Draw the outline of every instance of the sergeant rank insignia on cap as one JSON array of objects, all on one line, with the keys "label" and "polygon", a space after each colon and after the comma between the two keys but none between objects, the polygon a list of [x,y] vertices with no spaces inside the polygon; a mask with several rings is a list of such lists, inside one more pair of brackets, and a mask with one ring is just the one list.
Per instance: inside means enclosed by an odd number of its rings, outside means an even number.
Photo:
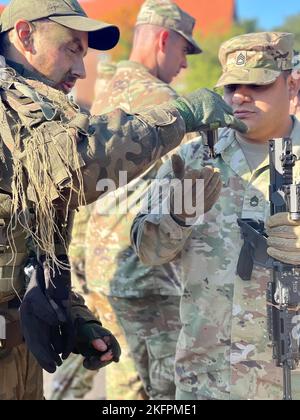
[{"label": "sergeant rank insignia on cap", "polygon": [[246,63],[246,54],[244,52],[240,52],[237,57],[236,60],[236,65],[239,66],[244,66]]}]

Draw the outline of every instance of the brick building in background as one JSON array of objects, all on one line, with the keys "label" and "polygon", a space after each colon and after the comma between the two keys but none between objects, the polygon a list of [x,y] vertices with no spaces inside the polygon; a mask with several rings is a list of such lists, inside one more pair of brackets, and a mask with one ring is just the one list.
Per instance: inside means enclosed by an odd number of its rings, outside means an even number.
[{"label": "brick building in background", "polygon": [[[136,18],[139,9],[144,0],[79,0],[80,3],[90,17],[116,24],[121,29],[121,41],[119,46],[114,49],[113,54],[113,58],[122,55],[122,47],[124,50],[124,43],[130,42],[133,28]],[[235,0],[173,0],[183,9],[196,18],[196,31],[200,33],[200,38],[212,32],[223,33],[229,30],[236,19]],[[92,102],[94,94],[94,88],[97,72],[97,64],[100,58],[110,59],[110,55],[106,54],[102,55],[94,51],[90,51],[86,56],[87,79],[77,82],[76,89],[74,93],[78,102],[89,108]],[[0,5],[0,14],[4,7]]]}]

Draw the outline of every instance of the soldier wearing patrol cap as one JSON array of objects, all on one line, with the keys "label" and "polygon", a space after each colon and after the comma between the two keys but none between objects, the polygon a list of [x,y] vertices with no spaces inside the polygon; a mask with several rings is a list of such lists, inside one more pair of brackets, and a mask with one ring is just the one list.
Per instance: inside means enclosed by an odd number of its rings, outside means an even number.
[{"label": "soldier wearing patrol cap", "polygon": [[[126,206],[131,211],[125,216],[118,213],[116,208],[110,210],[106,216],[104,209],[106,205],[101,201],[93,210],[88,226],[82,223],[85,212],[83,208],[76,216],[74,222],[72,250],[77,250],[76,255],[72,252],[71,258],[74,266],[85,267],[84,274],[90,289],[96,291],[93,295],[102,319],[110,319],[109,328],[115,333],[122,344],[123,356],[120,364],[106,367],[107,398],[114,399],[121,395],[127,399],[138,399],[136,382],[130,387],[137,374],[133,366],[134,362],[147,394],[152,399],[175,399],[174,360],[176,344],[180,328],[179,311],[179,302],[182,291],[179,273],[174,264],[170,263],[160,267],[146,267],[141,264],[130,245],[130,225],[137,211],[133,203],[143,194],[147,180],[155,177],[160,161],[137,184],[135,180],[135,193],[128,198],[124,194],[123,190],[118,191],[118,200],[127,200]],[[116,66],[99,65],[95,99],[91,109],[92,114],[103,114],[120,107],[130,113],[148,106],[154,106],[178,97],[177,93],[169,84],[182,70],[187,68],[187,55],[200,53],[201,49],[193,37],[195,19],[169,0],[146,0],[142,5],[138,15],[134,31],[133,44],[129,60],[119,62]],[[87,390],[87,385],[92,383],[89,372],[78,367],[76,379],[65,381],[77,364],[81,364],[80,357],[74,357],[72,366],[70,360],[57,372],[53,386],[53,398],[69,398],[73,395],[84,395]],[[110,77],[101,83],[108,72]],[[125,337],[121,332],[120,325],[125,333]],[[127,340],[129,349],[124,345]],[[101,314],[101,307],[106,312]]]},{"label": "soldier wearing patrol cap", "polygon": [[160,27],[171,30],[181,35],[188,43],[190,47],[189,52],[191,54],[198,54],[202,52],[202,50],[193,36],[193,32],[195,24],[195,19],[183,10],[175,3],[169,0],[146,0],[143,4],[138,15],[136,23],[136,27],[143,25],[151,25]]},{"label": "soldier wearing patrol cap", "polygon": [[[236,218],[249,218],[266,222],[269,229],[269,254],[282,262],[300,264],[300,224],[290,222],[286,213],[270,217],[269,200],[268,140],[291,135],[295,154],[300,157],[300,122],[289,114],[290,100],[297,94],[297,84],[291,76],[293,65],[293,35],[289,33],[265,32],[242,35],[229,40],[221,46],[219,55],[223,73],[216,86],[224,88],[224,100],[233,108],[235,116],[241,119],[248,127],[247,133],[241,134],[232,129],[220,130],[218,143],[215,148],[216,158],[212,160],[207,154],[201,138],[179,148],[179,153],[186,167],[197,171],[207,164],[219,169],[223,185],[219,201],[205,214],[203,224],[192,226],[185,225],[185,215],[175,215],[182,223],[168,223],[165,215],[156,216],[154,221],[151,215],[137,215],[132,228],[132,241],[142,261],[147,264],[167,263],[177,251],[182,253],[184,293],[180,308],[182,327],[176,349],[176,398],[181,400],[232,399],[282,399],[282,370],[274,364],[267,328],[266,299],[266,288],[270,273],[264,268],[255,265],[250,282],[243,281],[236,273],[238,260],[243,243]],[[160,169],[159,178],[172,175],[172,167],[169,161]],[[293,392],[296,397],[300,396],[299,377],[295,371],[293,378]],[[294,174],[296,180],[300,181],[300,166],[298,160]],[[157,203],[151,203],[153,208],[159,208]]]},{"label": "soldier wearing patrol cap", "polygon": [[247,128],[232,115],[232,111],[218,95],[206,90],[198,91],[186,98],[179,98],[167,105],[132,116],[120,110],[103,117],[91,116],[81,111],[66,94],[70,92],[78,79],[85,77],[84,57],[89,47],[104,50],[112,49],[119,40],[119,31],[116,26],[89,19],[76,0],[12,0],[2,13],[0,21],[1,32],[0,89],[1,136],[0,149],[0,217],[1,221],[0,296],[1,326],[5,317],[5,327],[0,329],[0,399],[42,399],[42,367],[52,373],[72,351],[83,355],[85,368],[96,369],[120,358],[120,348],[114,336],[102,326],[87,309],[78,295],[72,293],[67,255],[73,211],[80,205],[93,202],[102,193],[96,189],[98,181],[105,178],[119,186],[119,170],[126,170],[129,182],[153,163],[153,157],[158,158],[178,145],[185,133],[218,125],[239,127],[242,131]]},{"label": "soldier wearing patrol cap", "polygon": [[219,58],[223,69],[223,73],[216,85],[216,87],[224,86],[234,84],[247,84],[268,85],[275,81],[283,71],[293,70],[293,60],[294,56],[293,47],[293,38],[292,34],[286,33],[257,33],[256,35],[252,34],[246,34],[232,39],[222,44],[219,53]]}]

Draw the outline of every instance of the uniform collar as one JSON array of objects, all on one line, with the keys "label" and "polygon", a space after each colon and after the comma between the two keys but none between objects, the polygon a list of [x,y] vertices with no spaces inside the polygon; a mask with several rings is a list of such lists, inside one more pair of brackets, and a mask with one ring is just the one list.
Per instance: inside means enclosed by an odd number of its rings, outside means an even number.
[{"label": "uniform collar", "polygon": [[137,69],[143,70],[149,72],[149,69],[142,64],[138,62],[129,60],[121,60],[117,65],[118,69],[128,68]]},{"label": "uniform collar", "polygon": [[249,182],[251,178],[251,170],[248,164],[244,154],[236,138],[235,130],[229,129],[222,129],[219,133],[219,140],[215,148],[215,153],[221,155],[226,164],[230,166],[234,172],[236,172],[244,181]]},{"label": "uniform collar", "polygon": [[[236,131],[231,129],[222,129],[219,133],[219,140],[215,148],[216,153],[221,155],[223,159],[245,182],[249,182],[254,174],[260,171],[269,166],[269,155],[266,158],[256,170],[252,173],[242,149],[239,144],[236,137]],[[293,146],[294,152],[300,159],[300,122],[292,115],[293,122],[293,126],[292,131],[290,136],[293,141]]]}]

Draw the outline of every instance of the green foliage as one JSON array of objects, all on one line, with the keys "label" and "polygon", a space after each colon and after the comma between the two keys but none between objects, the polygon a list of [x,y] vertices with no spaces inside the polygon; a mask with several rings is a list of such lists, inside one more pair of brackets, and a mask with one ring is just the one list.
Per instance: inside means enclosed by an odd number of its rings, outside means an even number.
[{"label": "green foliage", "polygon": [[281,31],[286,32],[290,32],[295,34],[295,50],[300,51],[300,14],[299,14],[292,16],[288,17],[281,27],[275,29]]},{"label": "green foliage", "polygon": [[221,74],[221,67],[218,58],[218,52],[221,44],[225,41],[235,36],[246,33],[257,31],[256,21],[250,20],[234,25],[228,33],[220,35],[221,34],[214,34],[207,36],[202,40],[198,33],[196,36],[203,50],[203,54],[200,55],[190,56],[189,61],[189,67],[184,77],[177,82],[175,87],[178,92],[183,93],[188,93],[198,88],[206,87],[212,89],[216,83]]}]

